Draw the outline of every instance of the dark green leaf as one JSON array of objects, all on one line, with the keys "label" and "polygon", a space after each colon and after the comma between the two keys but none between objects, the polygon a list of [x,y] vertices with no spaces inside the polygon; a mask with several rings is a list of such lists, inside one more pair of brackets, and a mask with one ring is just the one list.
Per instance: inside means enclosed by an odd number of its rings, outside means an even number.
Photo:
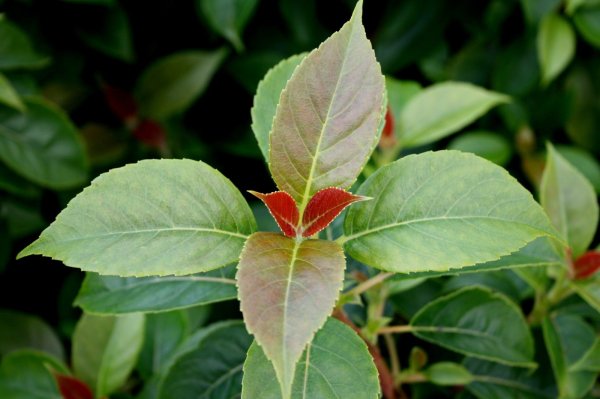
[{"label": "dark green leaf", "polygon": [[41,190],[23,177],[14,172],[2,163],[0,163],[0,189],[4,190],[17,196],[29,198],[38,196],[40,194]]},{"label": "dark green leaf", "polygon": [[62,0],[62,1],[71,3],[84,4],[90,4],[99,5],[112,6],[116,4],[116,0]]},{"label": "dark green leaf", "polygon": [[311,48],[315,47],[327,36],[326,31],[319,22],[316,10],[316,0],[304,0],[300,2],[296,0],[280,0],[279,5],[281,13],[287,24],[296,42],[298,42],[302,48]]},{"label": "dark green leaf", "polygon": [[196,0],[198,12],[202,14],[206,19],[211,29],[229,41],[236,49],[239,52],[244,50],[244,46],[241,38],[243,30],[249,21],[258,3],[258,0]]},{"label": "dark green leaf", "polygon": [[78,33],[82,40],[90,46],[107,55],[126,62],[132,62],[134,57],[133,47],[129,22],[125,13],[120,7],[111,7],[104,10],[98,10],[95,16],[97,18],[91,23],[89,22],[78,29]]},{"label": "dark green leaf", "polygon": [[0,70],[9,70],[21,68],[39,68],[45,66],[49,60],[35,51],[30,40],[17,26],[10,22],[2,15],[0,15],[0,36],[2,40],[0,43]]},{"label": "dark green leaf", "polygon": [[556,9],[559,6],[560,0],[521,0],[521,3],[523,10],[528,22],[531,24],[536,24],[545,16]]},{"label": "dark green leaf", "polygon": [[46,352],[56,357],[61,360],[65,360],[65,354],[61,343],[55,332],[42,320],[35,316],[8,310],[0,310],[0,326],[4,326],[0,331],[0,358],[10,352],[21,349],[29,348]]},{"label": "dark green leaf", "polygon": [[534,35],[520,35],[514,43],[502,49],[500,53],[495,55],[495,60],[502,60],[502,62],[495,62],[493,67],[492,76],[492,88],[497,91],[502,92],[517,97],[523,96],[529,93],[539,85],[539,67],[537,59],[537,51],[535,39]]},{"label": "dark green leaf", "polygon": [[594,276],[587,279],[572,282],[571,284],[572,288],[576,291],[578,295],[582,298],[591,306],[600,312],[600,273],[596,273]]},{"label": "dark green leaf", "polygon": [[425,370],[424,374],[428,381],[434,384],[443,386],[468,385],[473,379],[473,377],[469,371],[463,366],[459,364],[450,362],[439,362],[432,365]]},{"label": "dark green leaf", "polygon": [[19,96],[11,84],[4,74],[0,73],[0,102],[17,110],[23,112],[25,111],[25,107],[21,100]]},{"label": "dark green leaf", "polygon": [[511,145],[506,138],[496,133],[485,131],[473,131],[462,134],[454,139],[448,144],[448,149],[461,150],[459,151],[470,152],[497,164],[503,166],[510,160],[512,153]]},{"label": "dark green leaf", "polygon": [[455,276],[446,281],[444,285],[444,293],[448,293],[461,288],[476,286],[488,287],[494,291],[501,293],[512,299],[516,303],[518,303],[527,296],[531,294],[530,290],[527,290],[528,286],[511,270],[504,269],[496,271],[473,273]]},{"label": "dark green leaf", "polygon": [[569,367],[571,371],[584,371],[584,370],[596,372],[600,372],[600,339],[598,336],[594,342],[593,346],[588,349],[582,356],[582,357]]},{"label": "dark green leaf", "polygon": [[579,32],[583,37],[584,39],[597,48],[600,48],[600,5],[596,4],[588,7],[580,7],[573,15],[573,20]]}]

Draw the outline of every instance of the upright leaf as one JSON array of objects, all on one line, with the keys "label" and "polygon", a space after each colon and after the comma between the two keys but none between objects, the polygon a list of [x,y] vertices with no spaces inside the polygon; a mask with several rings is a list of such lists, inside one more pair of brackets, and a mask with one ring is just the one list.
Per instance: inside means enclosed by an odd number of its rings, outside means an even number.
[{"label": "upright leaf", "polygon": [[246,325],[273,364],[278,379],[285,399],[290,397],[291,387],[297,363],[306,347],[315,333],[325,322],[333,307],[342,286],[345,264],[344,254],[340,246],[333,242],[317,240],[298,240],[271,233],[254,233],[248,240],[242,253],[237,274],[239,296]]},{"label": "upright leaf", "polygon": [[46,352],[63,361],[65,357],[63,346],[55,332],[43,321],[35,316],[8,310],[0,310],[0,326],[5,326],[5,328],[0,328],[0,358],[10,352],[16,350],[28,348]]},{"label": "upright leaf", "polygon": [[260,199],[267,207],[270,213],[285,236],[290,237],[295,237],[297,228],[299,223],[299,212],[295,201],[287,192],[281,191],[264,194],[253,191],[248,191],[253,195]]},{"label": "upright leaf", "polygon": [[39,68],[44,66],[48,63],[48,59],[35,51],[31,42],[24,32],[15,25],[9,21],[2,15],[0,18],[0,37],[2,37],[0,44],[0,70],[9,70],[21,68]]},{"label": "upright leaf", "polygon": [[542,84],[546,85],[552,81],[569,64],[575,53],[575,34],[569,23],[562,17],[557,14],[551,13],[546,16],[540,24],[537,40],[538,54],[541,70]]},{"label": "upright leaf", "polygon": [[235,47],[237,51],[244,51],[244,46],[241,38],[244,28],[249,21],[258,3],[258,0],[196,0],[199,12],[206,18],[210,28],[228,40]]},{"label": "upright leaf", "polygon": [[25,109],[25,107],[21,100],[19,96],[9,81],[4,74],[0,73],[0,102],[19,111],[23,112]]},{"label": "upright leaf", "polygon": [[[378,397],[380,389],[375,366],[364,342],[354,331],[337,320],[330,318],[307,347],[298,364],[292,386],[292,399],[337,399],[341,398],[364,399],[372,399]],[[259,345],[255,341],[249,351],[244,367],[244,374],[242,394],[242,399],[282,399],[281,392],[273,366],[267,358]]]},{"label": "upright leaf", "polygon": [[542,209],[534,200],[529,192],[524,188],[502,168],[473,155],[454,151],[440,151],[408,156],[378,170],[360,187],[357,194],[374,198],[373,200],[359,203],[349,208],[344,225],[345,235],[345,248],[352,257],[366,264],[382,269],[401,273],[443,271],[495,260],[518,249],[539,236],[556,234]]},{"label": "upright leaf", "polygon": [[77,325],[73,336],[72,363],[75,375],[80,378],[89,385],[98,397],[106,396],[121,387],[135,366],[142,345],[144,334],[144,316],[140,314],[132,314],[114,317],[98,316],[84,314]]},{"label": "upright leaf", "polygon": [[347,207],[353,203],[370,199],[370,198],[358,196],[338,188],[330,187],[319,191],[310,199],[303,215],[302,226],[302,237],[310,237],[324,229]]},{"label": "upright leaf", "polygon": [[202,162],[187,160],[146,160],[110,171],[94,180],[90,186],[77,195],[35,242],[23,250],[18,256],[41,254],[62,260],[66,265],[104,274],[125,276],[180,275],[208,271],[236,261],[246,238],[255,228],[255,222],[250,209],[237,189],[220,173]]},{"label": "upright leaf", "polygon": [[572,249],[572,253],[575,258],[584,253],[592,241],[598,224],[599,212],[597,197],[593,188],[583,175],[570,164],[548,142],[547,151],[547,161],[542,180],[540,191],[541,203],[554,225],[566,240]]},{"label": "upright leaf", "polygon": [[384,80],[361,22],[362,10],[362,1],[358,1],[352,19],[303,60],[290,79],[281,95],[270,136],[270,170],[279,189],[290,193],[299,205],[301,216],[311,196],[322,188],[333,187],[348,188],[353,183],[378,141],[378,131],[385,113]]}]

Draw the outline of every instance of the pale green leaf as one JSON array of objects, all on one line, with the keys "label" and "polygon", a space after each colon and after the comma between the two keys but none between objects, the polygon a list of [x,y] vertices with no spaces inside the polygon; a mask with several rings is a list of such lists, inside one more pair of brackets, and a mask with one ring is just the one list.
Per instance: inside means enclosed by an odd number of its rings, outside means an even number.
[{"label": "pale green leaf", "polygon": [[273,123],[270,139],[270,168],[273,178],[280,190],[287,191],[298,203],[301,216],[312,194],[322,189],[330,187],[348,188],[352,185],[378,141],[378,132],[385,112],[384,80],[370,43],[367,39],[362,22],[362,1],[358,1],[351,20],[307,56],[296,69],[282,93]]},{"label": "pale green leaf", "polygon": [[462,134],[451,141],[447,148],[472,153],[499,165],[503,166],[509,161],[512,154],[512,150],[510,142],[504,137],[498,134],[486,131],[473,131]]},{"label": "pale green leaf", "polygon": [[207,87],[215,73],[229,52],[225,49],[219,49],[214,51],[187,51],[173,54],[159,60],[146,69],[137,83],[135,92],[140,105],[141,111],[144,115],[159,119],[164,119],[181,112],[188,108],[204,91]]},{"label": "pale green leaf", "polygon": [[76,129],[65,114],[49,103],[40,99],[31,99],[24,101],[28,111],[23,113],[7,108],[0,108],[0,160],[4,161],[11,169],[35,183],[55,189],[62,189],[79,185],[85,182],[87,178],[87,163],[83,146]]},{"label": "pale green leaf", "polygon": [[5,76],[4,74],[0,73],[0,102],[17,110],[22,112],[25,111],[25,107],[20,98],[18,94],[13,87],[10,82]]},{"label": "pale green leaf", "polygon": [[398,129],[400,127],[396,121],[400,120],[404,107],[417,95],[423,91],[422,86],[417,81],[403,81],[387,76],[385,78],[388,100],[388,106],[392,113],[395,122],[394,127],[395,134],[399,135]]},{"label": "pale green leaf", "polygon": [[587,303],[599,312],[600,312],[600,273],[596,273],[595,275],[589,278],[581,280],[573,281],[571,282],[571,286],[580,297],[584,299]]},{"label": "pale green leaf", "polygon": [[451,362],[439,362],[432,365],[425,370],[424,374],[428,381],[436,385],[444,386],[467,385],[473,380],[473,377],[469,371],[463,366],[459,364]]},{"label": "pale green leaf", "polygon": [[108,172],[95,179],[92,184],[75,197],[36,241],[22,251],[19,256],[42,254],[63,261],[66,265],[104,274],[126,276],[181,275],[208,271],[237,261],[247,235],[255,231],[255,222],[251,211],[239,191],[219,172],[200,161],[184,160],[143,160]]},{"label": "pale green leaf", "polygon": [[73,369],[76,376],[88,384],[98,397],[106,396],[121,387],[135,366],[142,344],[144,336],[144,314],[131,314],[120,316],[100,316],[84,314],[77,324],[73,335],[72,358]]},{"label": "pale green leaf", "polygon": [[290,78],[297,67],[307,54],[302,53],[288,58],[280,62],[268,71],[264,77],[259,83],[254,98],[253,106],[251,110],[252,122],[252,128],[260,149],[266,161],[269,162],[269,138],[272,125],[281,93]]},{"label": "pale green leaf", "polygon": [[471,84],[458,82],[445,82],[433,85],[425,89],[415,96],[404,108],[397,122],[402,145],[406,147],[413,147],[430,143],[449,135],[466,126],[496,106],[509,101],[507,96],[481,88]]},{"label": "pale green leaf", "polygon": [[597,193],[600,193],[600,161],[588,152],[579,147],[571,146],[558,145],[554,148],[591,183]]},{"label": "pale green leaf", "polygon": [[505,364],[526,367],[534,367],[533,358],[534,348],[531,333],[520,308],[505,296],[480,287],[473,287],[459,290],[433,301],[420,310],[411,320],[411,331],[420,338],[454,351],[475,357]]},{"label": "pale green leaf", "polygon": [[25,33],[18,27],[5,18],[0,17],[0,36],[2,39],[0,42],[0,70],[9,70],[23,68],[39,68],[45,66],[49,60],[35,51],[31,42]]},{"label": "pale green leaf", "polygon": [[554,225],[571,247],[574,259],[584,253],[592,241],[598,224],[599,210],[596,193],[591,185],[580,172],[570,164],[548,142],[547,149],[547,160],[542,179],[540,190],[540,201]]},{"label": "pale green leaf", "polygon": [[[375,366],[364,342],[354,331],[337,320],[330,318],[306,349],[299,362],[294,376],[291,397],[293,399],[337,399],[341,398],[364,399],[374,399],[378,397],[380,389]],[[250,348],[247,359],[244,365],[244,374],[242,394],[242,399],[282,399],[281,392],[274,369],[259,345],[255,342]]]},{"label": "pale green leaf", "polygon": [[258,4],[258,0],[196,0],[198,10],[206,19],[211,29],[229,41],[238,52],[243,51],[244,47],[241,36],[243,31],[253,14],[255,9]]},{"label": "pale green leaf", "polygon": [[554,13],[550,13],[540,23],[537,39],[538,58],[540,63],[542,84],[547,85],[562,72],[572,59],[575,53],[575,34],[569,22],[559,15]]},{"label": "pale green leaf", "polygon": [[358,189],[358,194],[375,199],[358,203],[349,208],[344,224],[345,236],[339,240],[345,243],[345,248],[352,257],[366,264],[385,270],[402,273],[423,272],[441,272],[496,260],[515,251],[540,236],[556,234],[542,209],[534,200],[530,193],[503,169],[474,155],[453,151],[440,151],[408,156],[378,170]]},{"label": "pale green leaf", "polygon": [[297,364],[306,346],[312,339],[315,333],[324,323],[334,307],[343,283],[345,263],[344,255],[341,247],[334,242],[318,240],[297,240],[273,233],[255,233],[248,239],[241,256],[237,274],[239,298],[246,325],[273,364],[284,398],[288,399]]}]

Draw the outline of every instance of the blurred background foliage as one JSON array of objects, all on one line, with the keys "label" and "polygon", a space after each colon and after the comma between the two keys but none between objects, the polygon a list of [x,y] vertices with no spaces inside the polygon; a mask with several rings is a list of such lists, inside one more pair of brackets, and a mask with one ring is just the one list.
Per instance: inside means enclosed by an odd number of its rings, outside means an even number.
[{"label": "blurred background foliage", "polygon": [[[194,0],[176,1],[88,0],[0,0],[0,276],[0,307],[38,315],[58,329],[63,340],[68,340],[79,315],[72,303],[84,274],[39,257],[14,261],[15,254],[49,224],[69,200],[101,172],[145,158],[162,157],[201,159],[223,172],[241,190],[273,191],[274,187],[251,129],[250,110],[257,85],[268,69],[289,56],[311,50],[342,25],[354,6],[354,0]],[[600,190],[600,56],[600,0],[497,0],[483,1],[407,0],[365,1],[365,26],[388,80],[390,101],[405,101],[423,88],[444,81],[464,81],[511,96],[511,102],[499,106],[458,133],[404,151],[451,148],[474,152],[506,167],[512,175],[535,192],[544,164],[544,143],[548,140]],[[422,110],[424,118],[441,110],[434,107]]]}]

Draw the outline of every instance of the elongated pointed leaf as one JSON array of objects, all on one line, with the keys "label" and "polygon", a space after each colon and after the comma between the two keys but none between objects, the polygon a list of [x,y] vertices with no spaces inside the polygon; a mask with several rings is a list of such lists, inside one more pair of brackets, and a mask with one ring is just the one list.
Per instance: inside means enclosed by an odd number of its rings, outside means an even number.
[{"label": "elongated pointed leaf", "polygon": [[454,151],[441,151],[409,156],[378,170],[359,189],[356,194],[375,198],[371,201],[358,203],[349,209],[344,226],[346,237],[345,248],[351,256],[364,263],[379,268],[399,273],[443,271],[495,260],[520,248],[537,237],[545,235],[553,236],[557,234],[541,208],[534,200],[530,193],[524,188],[502,168],[473,155]]},{"label": "elongated pointed leaf", "polygon": [[[292,388],[292,399],[336,399],[341,398],[364,399],[372,399],[378,397],[380,389],[376,368],[364,342],[353,330],[337,320],[330,318],[306,349],[297,367]],[[247,359],[244,365],[244,374],[242,394],[242,399],[281,399],[281,392],[274,369],[259,345],[255,341],[249,350]]]},{"label": "elongated pointed leaf", "polygon": [[339,188],[332,187],[318,191],[310,200],[303,215],[302,228],[302,237],[309,237],[317,233],[325,228],[347,207],[355,202],[367,200],[368,198],[355,195]]},{"label": "elongated pointed leaf", "polygon": [[125,276],[180,275],[208,271],[236,261],[246,238],[255,228],[255,222],[250,209],[237,189],[220,173],[202,162],[187,160],[146,160],[105,173],[93,181],[92,185],[75,197],[38,239],[20,253],[20,257],[33,254],[41,254],[62,260],[66,265],[104,274]]},{"label": "elongated pointed leaf", "polygon": [[290,193],[298,203],[301,215],[311,196],[322,188],[333,187],[348,188],[355,180],[378,141],[378,132],[385,113],[384,80],[361,22],[363,2],[359,0],[351,20],[304,59],[293,74],[281,96],[273,124],[270,142],[270,170],[279,189]]},{"label": "elongated pointed leaf", "polygon": [[550,13],[541,21],[537,38],[538,56],[540,63],[542,79],[542,83],[545,85],[551,82],[567,66],[574,56],[576,40],[574,31],[570,24],[562,17],[554,13]]},{"label": "elongated pointed leaf", "polygon": [[263,201],[283,233],[288,237],[295,237],[297,228],[299,223],[299,213],[295,200],[286,192],[280,191],[267,194],[264,194],[253,191],[249,191],[250,193]]},{"label": "elongated pointed leaf", "polygon": [[237,275],[239,296],[246,325],[273,364],[285,398],[289,398],[296,365],[306,346],[311,340],[314,334],[325,322],[332,310],[342,285],[345,262],[341,247],[333,242],[317,240],[296,240],[272,233],[254,233],[248,240],[242,253]]},{"label": "elongated pointed leaf", "polygon": [[410,322],[416,336],[460,353],[509,365],[529,367],[535,366],[533,359],[534,350],[532,337],[527,324],[521,311],[514,303],[503,295],[493,293],[489,290],[478,287],[462,289],[440,298],[430,303],[419,311]]},{"label": "elongated pointed leaf", "polygon": [[243,51],[244,47],[241,36],[245,27],[252,15],[258,3],[258,0],[196,0],[198,10],[206,19],[210,28],[220,35],[227,39],[238,51]]},{"label": "elongated pointed leaf", "polygon": [[592,186],[583,175],[570,164],[548,142],[547,149],[547,161],[542,180],[540,191],[541,203],[554,225],[566,240],[571,247],[572,253],[575,258],[584,253],[593,239],[599,221],[599,208],[596,194]]},{"label": "elongated pointed leaf", "polygon": [[9,81],[4,74],[0,73],[0,102],[6,105],[22,112],[25,110],[25,107],[19,96]]},{"label": "elongated pointed leaf", "polygon": [[136,312],[156,312],[189,307],[237,298],[237,292],[234,277],[236,268],[232,266],[196,275],[181,276],[144,277],[138,278],[132,277],[102,276],[95,273],[88,273],[75,300],[74,304],[89,313],[102,314],[116,314]]}]

